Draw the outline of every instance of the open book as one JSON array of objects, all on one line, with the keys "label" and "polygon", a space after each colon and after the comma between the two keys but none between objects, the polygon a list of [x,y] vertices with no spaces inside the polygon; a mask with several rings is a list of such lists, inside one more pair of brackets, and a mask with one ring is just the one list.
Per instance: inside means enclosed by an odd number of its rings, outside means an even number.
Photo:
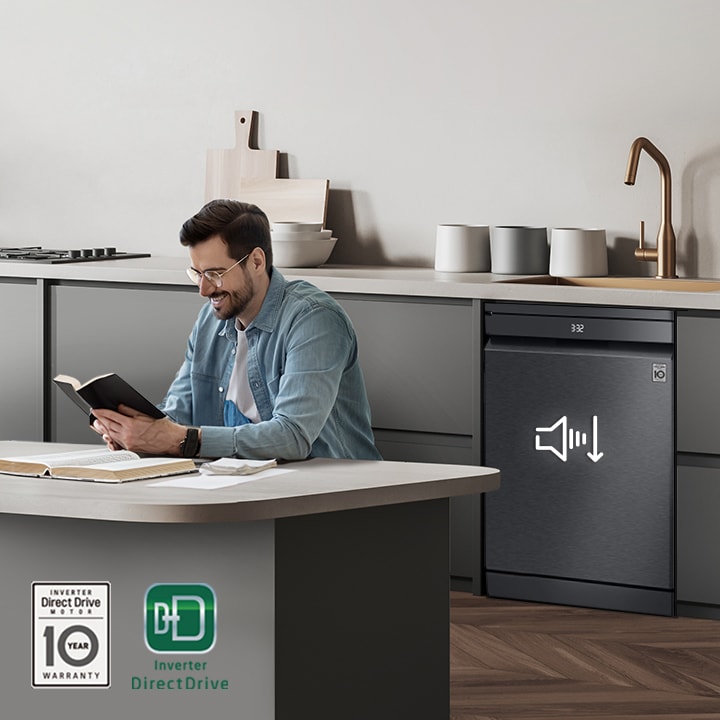
[{"label": "open book", "polygon": [[195,472],[195,464],[191,459],[152,457],[142,458],[135,453],[125,450],[112,451],[104,448],[29,456],[22,456],[0,459],[0,472],[5,473],[40,477],[45,476],[62,479],[85,480],[112,483],[118,483]]},{"label": "open book", "polygon": [[110,373],[96,377],[82,384],[76,378],[66,375],[58,375],[53,379],[57,386],[79,407],[88,415],[94,409],[104,409],[117,410],[120,404],[124,404],[138,411],[158,419],[164,417],[164,413],[127,382],[114,373]]}]

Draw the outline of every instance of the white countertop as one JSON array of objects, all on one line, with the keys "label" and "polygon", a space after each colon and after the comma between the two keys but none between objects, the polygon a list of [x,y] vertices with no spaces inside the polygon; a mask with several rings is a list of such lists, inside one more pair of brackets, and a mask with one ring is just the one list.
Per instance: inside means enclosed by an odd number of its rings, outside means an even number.
[{"label": "white countertop", "polygon": [[[526,301],[709,310],[720,310],[720,292],[694,292],[597,288],[531,284],[503,283],[516,276],[501,276],[488,273],[441,273],[429,268],[326,265],[318,268],[278,268],[287,279],[304,278],[327,292],[421,297]],[[27,262],[0,262],[0,278],[14,278],[166,285],[192,288],[184,272],[188,262],[184,257],[153,256],[148,258],[57,264],[34,264]]]},{"label": "white countertop", "polygon": [[[0,513],[132,522],[167,523],[202,523],[251,521],[412,502],[485,492],[499,488],[500,472],[487,467],[403,462],[314,459],[281,465],[292,472],[264,477],[261,472],[246,483],[215,489],[189,489],[177,487],[153,487],[153,484],[170,478],[112,484],[0,474]],[[98,445],[79,445],[0,441],[0,456],[7,457],[96,448]]]}]

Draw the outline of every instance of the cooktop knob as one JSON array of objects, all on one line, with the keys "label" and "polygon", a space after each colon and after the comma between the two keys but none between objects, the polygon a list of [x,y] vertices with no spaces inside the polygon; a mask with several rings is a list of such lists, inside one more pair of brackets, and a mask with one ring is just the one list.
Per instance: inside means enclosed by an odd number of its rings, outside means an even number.
[{"label": "cooktop knob", "polygon": [[73,250],[69,250],[68,253],[68,257],[73,258],[77,258],[81,256],[80,250],[75,249]]}]

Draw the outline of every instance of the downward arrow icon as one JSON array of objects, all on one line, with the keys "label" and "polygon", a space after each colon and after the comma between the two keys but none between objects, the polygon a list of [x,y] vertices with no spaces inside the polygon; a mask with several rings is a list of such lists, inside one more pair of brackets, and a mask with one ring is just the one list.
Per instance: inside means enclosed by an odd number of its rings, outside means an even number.
[{"label": "downward arrow icon", "polygon": [[592,452],[586,452],[586,456],[596,463],[603,457],[604,453],[598,451],[597,416],[593,416],[593,448]]}]

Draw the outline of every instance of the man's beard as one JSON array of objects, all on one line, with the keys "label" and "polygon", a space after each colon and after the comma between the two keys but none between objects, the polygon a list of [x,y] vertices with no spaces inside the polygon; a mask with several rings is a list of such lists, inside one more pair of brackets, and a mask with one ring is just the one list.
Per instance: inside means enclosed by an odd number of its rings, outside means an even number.
[{"label": "man's beard", "polygon": [[210,301],[213,297],[222,298],[220,307],[213,306],[213,310],[216,317],[222,320],[227,320],[237,316],[244,312],[249,305],[253,297],[253,293],[249,283],[241,290],[235,291],[227,291],[220,288],[209,298]]}]

